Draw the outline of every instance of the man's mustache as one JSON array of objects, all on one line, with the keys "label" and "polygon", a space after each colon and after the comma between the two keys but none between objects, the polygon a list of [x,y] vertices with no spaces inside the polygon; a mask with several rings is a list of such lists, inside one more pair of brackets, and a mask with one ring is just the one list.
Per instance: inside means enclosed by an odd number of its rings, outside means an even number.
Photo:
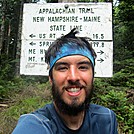
[{"label": "man's mustache", "polygon": [[86,87],[83,85],[78,81],[68,81],[68,84],[63,87],[65,88],[69,88],[73,86],[81,88]]}]

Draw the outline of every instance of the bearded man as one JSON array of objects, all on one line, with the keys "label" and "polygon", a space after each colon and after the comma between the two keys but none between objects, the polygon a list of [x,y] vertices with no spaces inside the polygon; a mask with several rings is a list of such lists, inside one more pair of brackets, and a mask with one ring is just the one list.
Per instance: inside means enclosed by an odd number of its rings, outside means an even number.
[{"label": "bearded man", "polygon": [[39,109],[34,112],[27,114],[21,116],[17,125],[12,134],[117,134],[117,124],[115,115],[113,111],[100,105],[90,104],[93,91],[94,70],[95,62],[96,55],[89,42],[88,38],[80,37],[76,37],[77,32],[74,28],[71,32],[66,35],[59,38],[55,41],[52,44],[46,52],[45,57],[46,62],[49,66],[49,80],[52,86],[52,93],[53,99],[52,103],[45,105],[43,108]]}]

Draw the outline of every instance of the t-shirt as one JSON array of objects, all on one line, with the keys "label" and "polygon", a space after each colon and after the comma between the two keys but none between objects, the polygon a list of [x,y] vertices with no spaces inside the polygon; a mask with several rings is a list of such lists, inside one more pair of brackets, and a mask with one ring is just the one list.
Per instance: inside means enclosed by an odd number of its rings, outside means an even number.
[{"label": "t-shirt", "polygon": [[100,105],[90,104],[89,107],[86,112],[85,115],[83,122],[83,123],[79,129],[77,130],[72,130],[67,127],[61,119],[57,113],[54,107],[53,103],[45,105],[43,108],[36,110],[36,111],[29,114],[22,115],[19,120],[17,125],[12,134],[118,134],[117,129],[117,124],[115,115],[113,111]]}]

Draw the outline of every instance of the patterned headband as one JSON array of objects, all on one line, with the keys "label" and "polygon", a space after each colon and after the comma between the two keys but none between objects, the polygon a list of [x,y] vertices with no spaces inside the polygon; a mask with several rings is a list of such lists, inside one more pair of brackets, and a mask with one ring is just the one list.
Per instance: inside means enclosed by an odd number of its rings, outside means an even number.
[{"label": "patterned headband", "polygon": [[91,51],[90,51],[85,47],[83,48],[78,46],[77,44],[73,43],[66,43],[68,44],[64,44],[60,49],[61,50],[56,53],[56,57],[52,57],[51,55],[50,62],[50,70],[51,70],[56,62],[60,59],[67,56],[76,55],[81,55],[87,57],[91,62],[94,68],[94,63],[95,65],[94,60],[94,58],[91,53]]}]

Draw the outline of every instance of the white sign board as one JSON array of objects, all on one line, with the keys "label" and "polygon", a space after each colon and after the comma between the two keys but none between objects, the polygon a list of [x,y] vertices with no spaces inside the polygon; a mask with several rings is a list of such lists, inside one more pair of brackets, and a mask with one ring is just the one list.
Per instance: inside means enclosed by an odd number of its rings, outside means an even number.
[{"label": "white sign board", "polygon": [[55,3],[37,4],[31,3],[29,4],[24,4],[23,14],[22,33],[21,61],[20,68],[20,74],[29,75],[48,75],[47,65],[45,62],[45,52],[54,40],[62,35],[69,33],[71,29],[76,28],[79,30],[78,36],[90,37],[93,41],[92,40],[92,45],[97,55],[95,70],[95,77],[111,77],[113,72],[113,48],[112,25],[112,3]]}]

